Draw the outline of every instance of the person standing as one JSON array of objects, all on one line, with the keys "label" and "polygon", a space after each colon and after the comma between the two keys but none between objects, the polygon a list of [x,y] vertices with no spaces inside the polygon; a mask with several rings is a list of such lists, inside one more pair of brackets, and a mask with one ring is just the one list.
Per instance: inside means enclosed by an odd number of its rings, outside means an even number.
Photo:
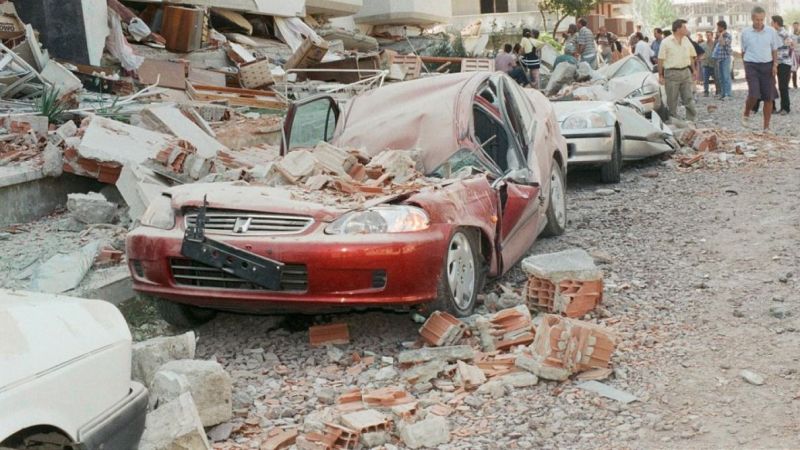
[{"label": "person standing", "polygon": [[651,63],[655,65],[658,61],[658,56],[660,49],[660,45],[664,38],[663,34],[663,30],[660,28],[654,28],[654,41],[650,44],[653,56]]},{"label": "person standing", "polygon": [[538,51],[544,46],[544,42],[540,41],[538,38],[540,34],[538,30],[523,29],[523,37],[520,43],[522,50],[522,54],[521,65],[526,68],[529,72],[530,83],[532,88],[539,89],[539,74],[541,63],[541,59]]},{"label": "person standing", "polygon": [[616,35],[610,32],[603,26],[601,26],[595,40],[602,59],[605,64],[610,63],[613,55],[613,47],[614,43],[617,39]]},{"label": "person standing", "polygon": [[791,51],[794,46],[794,42],[790,33],[784,26],[783,18],[779,15],[773,15],[771,25],[777,32],[781,45],[777,50],[777,69],[778,87],[780,98],[780,115],[788,115],[790,111],[789,84],[791,76],[791,70],[793,61]]},{"label": "person standing", "polygon": [[793,62],[792,67],[792,80],[794,88],[797,89],[798,88],[797,77],[797,72],[800,67],[800,22],[795,22],[792,24],[793,30],[794,47],[792,51],[792,58]]},{"label": "person standing", "polygon": [[635,30],[628,38],[628,46],[631,48],[632,52],[635,46],[638,41],[636,34],[638,33],[642,33],[642,25],[641,24],[637,25]]},{"label": "person standing", "polygon": [[696,111],[693,98],[694,88],[694,82],[691,68],[694,64],[697,55],[693,45],[688,36],[687,20],[679,19],[673,22],[672,27],[673,34],[663,40],[660,44],[658,59],[659,63],[659,82],[665,85],[670,116],[677,118],[678,98],[686,109],[686,119],[693,122],[696,118]]},{"label": "person standing", "polygon": [[712,55],[713,58],[716,63],[716,72],[721,92],[717,92],[721,101],[732,96],[732,82],[731,77],[732,57],[733,53],[732,48],[732,37],[731,33],[727,31],[727,24],[724,20],[720,20],[717,24],[717,34],[716,43]]},{"label": "person standing", "polygon": [[583,62],[587,62],[595,71],[598,68],[597,61],[597,50],[593,33],[588,27],[588,23],[585,18],[580,18],[576,24],[578,30],[577,41],[576,58]]},{"label": "person standing", "polygon": [[720,87],[718,81],[718,77],[716,74],[716,60],[712,57],[715,45],[714,34],[712,31],[707,31],[705,40],[702,45],[705,51],[705,57],[702,62],[701,67],[704,92],[704,96],[708,98],[710,90],[710,80],[713,78],[715,86],[716,95],[720,95]]},{"label": "person standing", "polygon": [[751,17],[753,26],[743,29],[741,36],[742,57],[744,62],[745,76],[748,86],[748,93],[741,122],[744,127],[749,127],[750,114],[758,101],[763,101],[763,130],[768,132],[773,108],[773,102],[778,95],[775,85],[778,67],[778,49],[782,44],[775,29],[765,25],[766,17],[766,12],[761,6],[757,6],[752,9]]},{"label": "person standing", "polygon": [[653,66],[652,61],[653,57],[652,50],[650,46],[645,40],[643,35],[639,31],[635,36],[634,54],[644,61],[647,65],[650,70],[653,71]]}]

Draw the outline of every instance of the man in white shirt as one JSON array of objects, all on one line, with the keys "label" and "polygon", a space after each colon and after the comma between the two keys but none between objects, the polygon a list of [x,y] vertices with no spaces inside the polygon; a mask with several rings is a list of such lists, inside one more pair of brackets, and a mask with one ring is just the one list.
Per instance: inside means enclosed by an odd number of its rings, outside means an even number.
[{"label": "man in white shirt", "polygon": [[651,61],[654,56],[653,52],[650,45],[644,40],[644,37],[641,32],[636,32],[634,39],[635,44],[634,47],[634,55],[635,55],[644,60],[650,70],[654,69]]}]

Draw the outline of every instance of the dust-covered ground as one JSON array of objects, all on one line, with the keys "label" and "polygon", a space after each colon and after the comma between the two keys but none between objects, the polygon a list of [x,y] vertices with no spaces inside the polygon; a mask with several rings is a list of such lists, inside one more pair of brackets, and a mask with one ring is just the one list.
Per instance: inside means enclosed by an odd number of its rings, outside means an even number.
[{"label": "dust-covered ground", "polygon": [[[569,227],[562,237],[539,240],[530,252],[536,254],[578,247],[590,251],[606,275],[603,307],[587,319],[610,326],[622,339],[612,360],[613,376],[604,382],[637,396],[638,400],[626,405],[578,389],[572,380],[561,383],[540,380],[536,386],[494,395],[471,394],[452,405],[450,443],[439,448],[475,449],[480,448],[791,448],[800,440],[799,346],[800,228],[800,122],[796,113],[774,118],[774,128],[783,146],[773,146],[774,136],[755,137],[737,153],[730,147],[726,157],[714,152],[690,168],[680,168],[675,160],[651,160],[627,166],[614,193],[603,191],[594,171],[572,170],[569,177]],[[222,314],[198,330],[198,358],[214,358],[222,363],[234,379],[234,433],[215,448],[258,448],[270,429],[279,426],[302,426],[306,421],[323,419],[335,397],[348,389],[403,385],[394,359],[405,343],[416,340],[418,325],[410,314],[370,312],[306,318]],[[743,102],[742,84],[736,86],[734,102],[699,97],[700,126],[737,131]],[[343,320],[349,324],[352,342],[335,350],[309,347],[307,329],[310,324]],[[135,304],[125,307],[137,338],[175,331],[156,320],[148,305]],[[412,392],[424,406],[451,400],[457,394],[436,388],[427,392]],[[523,274],[514,268],[499,282],[521,291]],[[355,371],[351,355],[375,356],[373,364]],[[749,383],[739,375],[744,369],[764,378],[762,386]],[[403,448],[403,443],[395,438],[386,448]],[[499,289],[497,282],[487,284],[487,292]],[[791,91],[796,105],[800,100],[796,90]]]}]

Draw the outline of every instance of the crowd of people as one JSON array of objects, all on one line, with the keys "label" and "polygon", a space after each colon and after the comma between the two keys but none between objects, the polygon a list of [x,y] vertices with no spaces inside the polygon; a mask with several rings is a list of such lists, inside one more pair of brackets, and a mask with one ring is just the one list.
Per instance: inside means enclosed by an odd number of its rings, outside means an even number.
[{"label": "crowd of people", "polygon": [[[702,82],[704,96],[710,96],[712,85],[717,99],[725,101],[731,98],[734,73],[734,38],[724,19],[716,23],[716,30],[698,34],[692,39],[685,20],[679,19],[673,22],[669,29],[655,28],[651,37],[644,34],[641,25],[625,40],[601,26],[596,33],[591,30],[586,19],[580,18],[560,36],[564,51],[556,58],[554,67],[563,62],[575,64],[586,62],[595,70],[602,64],[611,64],[628,55],[635,55],[657,74],[666,91],[666,104],[671,116],[676,116],[680,104],[685,107],[687,121],[694,121],[697,113],[694,105],[695,85]],[[763,130],[768,130],[773,112],[787,116],[791,109],[789,97],[790,83],[797,90],[797,72],[800,65],[800,23],[794,22],[789,29],[780,15],[771,16],[767,25],[767,12],[759,5],[752,10],[752,25],[740,31],[741,53],[748,90],[742,121],[743,126],[750,127],[750,117],[761,108],[763,112]],[[545,44],[540,38],[540,31],[524,28],[522,40],[517,45],[505,44],[503,51],[496,56],[495,68],[507,73],[521,85],[540,89],[541,51]]]}]

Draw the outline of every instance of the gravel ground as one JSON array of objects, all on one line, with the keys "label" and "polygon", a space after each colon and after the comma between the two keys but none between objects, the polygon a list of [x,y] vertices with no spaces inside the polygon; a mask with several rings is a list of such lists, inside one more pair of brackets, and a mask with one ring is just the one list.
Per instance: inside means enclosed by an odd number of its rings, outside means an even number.
[{"label": "gravel ground", "polygon": [[[575,381],[547,382],[498,397],[471,394],[448,417],[453,434],[448,449],[560,447],[579,448],[771,448],[795,446],[800,432],[800,396],[797,349],[800,312],[798,308],[800,193],[800,132],[796,115],[774,119],[775,136],[756,136],[736,128],[743,102],[743,84],[736,84],[734,101],[724,102],[699,97],[700,125],[730,130],[723,144],[728,156],[712,153],[690,168],[680,168],[677,159],[645,161],[627,166],[613,193],[603,191],[594,171],[574,170],[569,175],[569,227],[562,237],[538,240],[531,252],[537,254],[579,247],[591,252],[605,273],[604,308],[588,319],[611,327],[623,339],[612,359],[614,375],[604,382],[639,397],[627,406],[576,388]],[[327,403],[352,386],[371,387],[402,385],[393,360],[407,342],[417,340],[419,327],[410,314],[371,312],[307,318],[223,314],[198,329],[198,358],[216,358],[233,375],[236,431],[216,448],[258,448],[271,428],[324,420]],[[351,334],[350,344],[331,349],[309,347],[307,328],[313,323],[347,321]],[[137,339],[175,331],[156,319],[150,306],[136,303],[124,307]],[[425,405],[453,398],[446,388],[415,394]],[[513,269],[499,282],[521,290],[523,278],[520,269]],[[749,384],[739,374],[744,368],[765,377],[764,385]],[[371,366],[353,368],[352,354],[376,357]],[[793,89],[793,102],[800,105],[800,95]],[[486,291],[499,289],[492,282]]]}]

